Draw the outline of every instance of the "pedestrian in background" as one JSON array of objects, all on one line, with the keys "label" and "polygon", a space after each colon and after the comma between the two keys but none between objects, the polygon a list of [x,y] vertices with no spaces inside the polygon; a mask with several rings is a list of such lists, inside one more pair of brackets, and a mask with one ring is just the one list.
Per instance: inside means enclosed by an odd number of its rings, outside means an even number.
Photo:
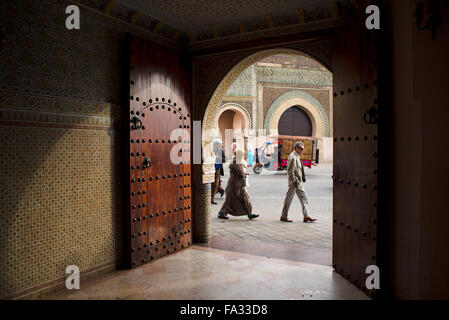
[{"label": "pedestrian in background", "polygon": [[282,210],[282,214],[280,220],[286,222],[292,222],[292,220],[288,219],[288,213],[294,194],[296,193],[299,199],[302,206],[303,218],[303,222],[315,221],[317,220],[308,216],[308,200],[304,188],[304,184],[306,181],[304,170],[300,157],[304,150],[304,144],[300,142],[295,143],[293,152],[289,155],[288,160],[287,168],[288,180],[288,190],[284,201],[284,205]]},{"label": "pedestrian in background", "polygon": [[249,219],[257,218],[260,215],[252,214],[252,207],[245,186],[246,174],[243,167],[242,161],[244,161],[244,151],[237,148],[235,157],[229,167],[230,171],[230,176],[226,188],[226,197],[225,202],[218,213],[218,218],[223,219],[228,219],[228,214],[235,216],[240,216],[247,215]]},{"label": "pedestrian in background", "polygon": [[219,139],[214,139],[213,149],[215,157],[215,173],[214,182],[212,186],[211,199],[211,204],[218,204],[214,199],[217,192],[223,197],[224,192],[225,192],[221,185],[221,180],[222,182],[221,176],[224,176],[223,164],[225,160],[223,145],[222,141]]}]

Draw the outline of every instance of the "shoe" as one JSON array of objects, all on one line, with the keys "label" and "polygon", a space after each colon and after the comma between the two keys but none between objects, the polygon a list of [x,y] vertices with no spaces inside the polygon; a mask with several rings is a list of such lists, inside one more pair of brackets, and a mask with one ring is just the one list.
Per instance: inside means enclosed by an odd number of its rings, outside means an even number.
[{"label": "shoe", "polygon": [[250,214],[248,217],[249,219],[253,219],[258,217],[259,215],[254,214]]},{"label": "shoe", "polygon": [[292,220],[285,217],[281,217],[280,220],[280,221],[287,222],[294,222]]},{"label": "shoe", "polygon": [[211,204],[217,204],[217,202],[213,200],[211,200]]},{"label": "shoe", "polygon": [[313,218],[312,218],[308,216],[304,218],[303,221],[304,222],[308,222],[308,221],[312,222],[318,220]]},{"label": "shoe", "polygon": [[220,211],[219,213],[218,211],[218,218],[223,219],[229,219],[229,217],[228,216],[224,214]]},{"label": "shoe", "polygon": [[222,199],[223,196],[225,191],[223,190],[219,191],[219,192],[221,196]]}]

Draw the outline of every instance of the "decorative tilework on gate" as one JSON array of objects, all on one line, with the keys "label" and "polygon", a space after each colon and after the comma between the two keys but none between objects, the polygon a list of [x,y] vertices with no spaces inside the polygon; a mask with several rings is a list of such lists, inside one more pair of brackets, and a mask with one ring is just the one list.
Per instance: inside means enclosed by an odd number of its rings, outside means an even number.
[{"label": "decorative tilework on gate", "polygon": [[315,106],[321,117],[322,122],[324,127],[324,136],[328,137],[330,133],[330,129],[329,120],[327,116],[326,112],[319,101],[309,94],[301,90],[291,90],[282,95],[275,100],[272,104],[268,110],[265,118],[264,127],[269,129],[271,120],[277,108],[283,104],[284,102],[296,97],[302,98],[310,102],[314,106]]},{"label": "decorative tilework on gate", "polygon": [[284,83],[302,85],[327,86],[332,86],[332,73],[324,69],[318,69],[305,67],[297,68],[268,67],[264,66],[259,66],[256,68],[257,78],[257,82]]}]

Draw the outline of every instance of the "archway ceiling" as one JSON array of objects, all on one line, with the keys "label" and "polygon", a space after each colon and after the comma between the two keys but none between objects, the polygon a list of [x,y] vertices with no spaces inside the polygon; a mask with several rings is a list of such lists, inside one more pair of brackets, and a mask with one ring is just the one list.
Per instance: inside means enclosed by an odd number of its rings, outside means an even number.
[{"label": "archway ceiling", "polygon": [[206,41],[245,35],[266,30],[286,29],[286,27],[312,22],[326,21],[322,28],[329,28],[329,20],[336,18],[344,11],[341,3],[336,10],[337,1],[332,0],[202,0],[118,0],[116,1],[104,1],[104,12],[109,7],[112,16],[114,10],[123,12],[127,11],[128,18],[134,24],[145,27],[150,31],[171,39],[192,44]]}]

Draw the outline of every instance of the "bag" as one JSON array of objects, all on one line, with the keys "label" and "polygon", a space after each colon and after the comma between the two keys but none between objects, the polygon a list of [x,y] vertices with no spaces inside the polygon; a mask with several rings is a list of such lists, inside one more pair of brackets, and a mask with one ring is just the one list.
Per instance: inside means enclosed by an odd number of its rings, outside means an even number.
[{"label": "bag", "polygon": [[222,164],[225,164],[226,160],[226,158],[225,154],[224,149],[221,150]]},{"label": "bag", "polygon": [[304,168],[305,167],[301,166],[302,176],[302,181],[305,182],[306,182],[305,174],[304,169]]}]

